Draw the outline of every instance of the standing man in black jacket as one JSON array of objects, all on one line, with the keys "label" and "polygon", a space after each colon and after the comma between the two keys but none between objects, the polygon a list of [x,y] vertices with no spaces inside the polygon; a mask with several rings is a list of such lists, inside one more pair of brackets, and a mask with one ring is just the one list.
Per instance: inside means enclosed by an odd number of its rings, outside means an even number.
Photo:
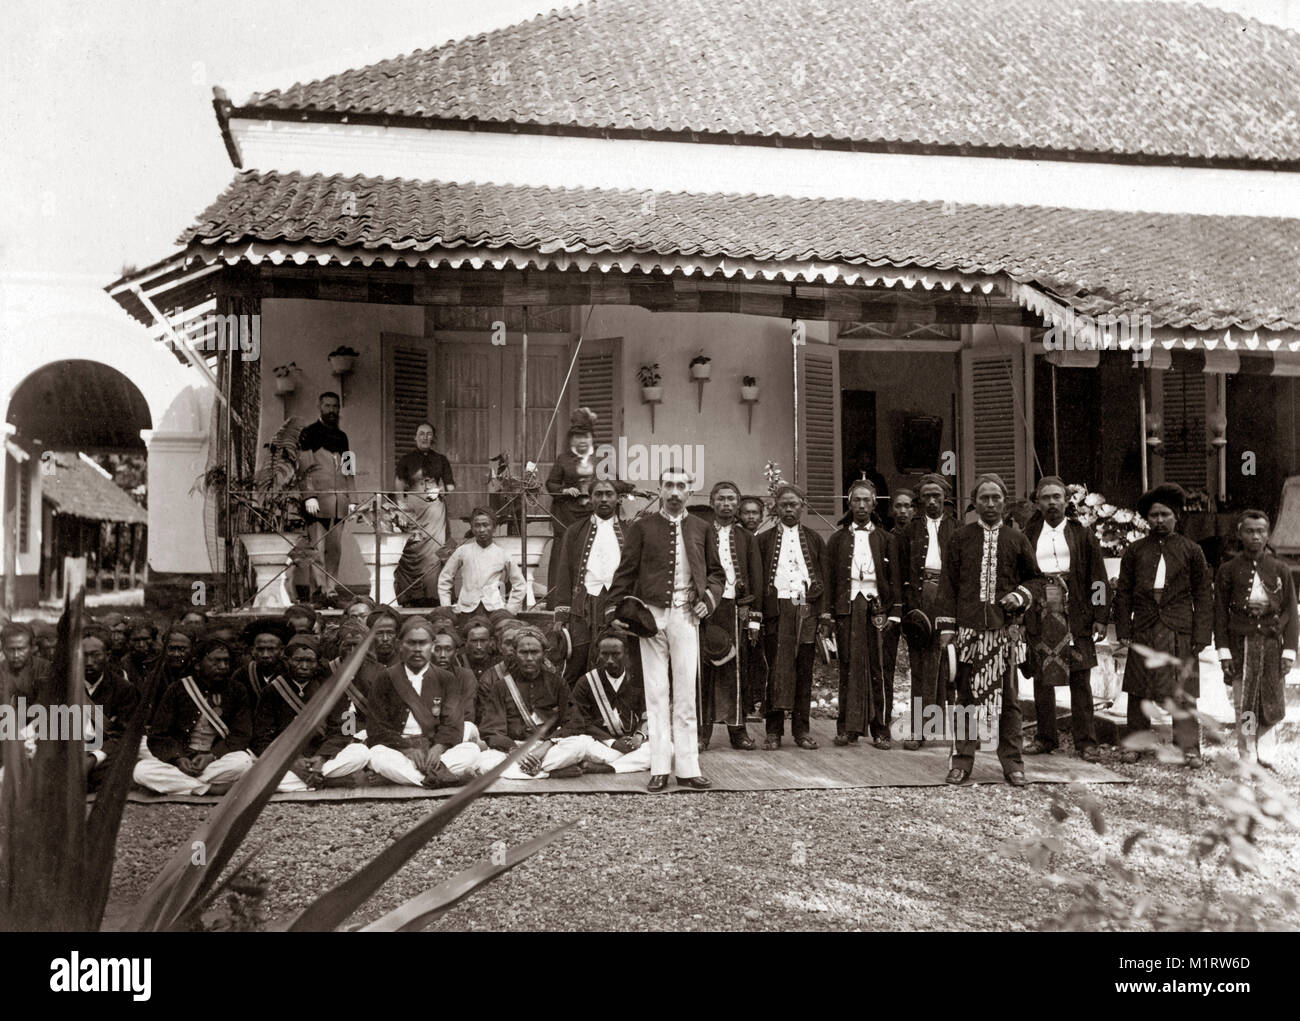
[{"label": "standing man in black jacket", "polygon": [[1023,752],[1028,755],[1049,754],[1058,746],[1055,691],[1058,686],[1069,684],[1072,734],[1076,754],[1088,762],[1099,762],[1090,678],[1097,661],[1095,643],[1105,638],[1109,617],[1111,596],[1100,544],[1090,530],[1065,516],[1066,486],[1058,476],[1048,476],[1039,481],[1035,496],[1039,513],[1026,527],[1025,536],[1034,548],[1038,565],[1045,577],[1042,600],[1028,611],[1025,621],[1034,680],[1037,737]]},{"label": "standing man in black jacket", "polygon": [[[1151,722],[1141,707],[1145,699],[1162,706],[1172,700],[1176,710],[1172,725],[1174,741],[1190,769],[1203,766],[1199,743],[1199,723],[1195,715],[1199,686],[1198,653],[1211,642],[1213,618],[1212,575],[1199,545],[1175,531],[1178,516],[1183,510],[1186,496],[1180,486],[1166,482],[1142,495],[1136,508],[1147,520],[1151,533],[1131,545],[1122,556],[1113,609],[1117,638],[1122,648],[1134,642],[1185,661],[1191,670],[1185,679],[1173,665],[1148,666],[1141,655],[1129,650],[1122,687],[1128,696],[1127,722],[1130,732],[1150,729]],[[1120,755],[1123,762],[1136,763],[1142,752],[1129,748]]]},{"label": "standing man in black jacket", "polygon": [[[705,522],[687,513],[685,501],[691,485],[690,475],[682,468],[671,467],[662,472],[660,484],[661,511],[638,518],[628,527],[622,557],[609,592],[606,614],[611,626],[619,627],[618,610],[623,598],[634,595],[648,606],[658,632],[640,640],[643,684],[646,698],[651,754],[650,793],[665,791],[670,770],[676,771],[678,786],[701,790],[713,786],[699,771],[696,692],[700,663],[699,623],[719,606],[726,578]],[[670,691],[669,660],[673,666]]]},{"label": "standing man in black jacket", "polygon": [[965,710],[954,719],[956,743],[946,783],[959,785],[969,779],[980,742],[975,720],[980,706],[991,712],[1000,698],[998,756],[1008,782],[1020,788],[1028,784],[1023,770],[1021,724],[1016,667],[1024,660],[1025,650],[1015,616],[1033,603],[1033,585],[1041,578],[1032,547],[1022,533],[1003,522],[1008,489],[997,474],[987,473],[978,477],[971,495],[979,520],[956,529],[946,549],[939,587],[938,623],[942,648],[956,644],[958,666],[956,672],[957,704]]},{"label": "standing man in black jacket", "polygon": [[784,483],[775,490],[777,526],[759,536],[759,548],[765,574],[762,606],[769,677],[764,751],[780,748],[787,711],[791,716],[791,730],[796,746],[811,751],[819,746],[809,733],[814,647],[818,632],[830,629],[825,579],[825,543],[818,534],[800,522],[805,501],[803,494],[794,484]]},{"label": "standing man in black jacket", "polygon": [[828,603],[835,618],[837,654],[839,670],[839,707],[835,745],[854,744],[861,735],[869,733],[876,748],[891,749],[887,701],[893,691],[885,670],[894,663],[885,644],[892,638],[897,643],[896,626],[901,620],[902,598],[896,538],[871,521],[876,502],[875,484],[865,478],[851,484],[848,495],[852,520],[833,534],[827,546],[826,565]]},{"label": "standing man in black jacket", "polygon": [[756,650],[762,614],[753,608],[762,586],[762,569],[757,540],[738,522],[737,513],[741,495],[735,483],[724,481],[715,484],[709,495],[715,518],[709,530],[709,539],[727,576],[720,603],[704,623],[706,627],[716,626],[726,633],[731,645],[730,657],[718,664],[706,657],[703,664],[699,714],[701,751],[706,751],[716,722],[726,724],[731,746],[739,750],[753,750],[757,745],[747,732],[746,719],[748,708],[744,690],[749,674],[749,660]]},{"label": "standing man in black jacket", "polygon": [[940,635],[936,623],[939,588],[944,552],[957,525],[945,510],[950,493],[948,482],[937,473],[923,476],[917,489],[921,512],[913,517],[904,529],[900,557],[907,620],[903,630],[908,643],[911,681],[910,704],[911,730],[903,745],[905,750],[918,750],[924,743],[925,717],[943,719],[948,698],[947,689],[953,678],[948,677],[946,663],[940,653]]}]

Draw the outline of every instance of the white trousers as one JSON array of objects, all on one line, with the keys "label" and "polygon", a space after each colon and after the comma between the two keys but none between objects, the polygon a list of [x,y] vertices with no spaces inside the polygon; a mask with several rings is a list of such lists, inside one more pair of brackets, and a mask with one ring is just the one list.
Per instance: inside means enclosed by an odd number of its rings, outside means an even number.
[{"label": "white trousers", "polygon": [[[639,639],[647,712],[652,775],[668,775],[675,764],[678,778],[699,777],[696,690],[699,662],[699,634],[698,621],[688,606],[668,608],[650,607],[659,630],[654,637]],[[669,662],[672,667],[672,688],[670,696]]]},{"label": "white trousers", "polygon": [[[370,749],[369,768],[377,774],[393,783],[411,786],[422,786],[424,775],[402,751],[378,744]],[[458,779],[467,779],[477,775],[478,762],[481,752],[477,745],[469,742],[463,742],[446,750],[439,761]]]},{"label": "white trousers", "polygon": [[[607,761],[606,754],[611,751],[588,735],[572,735],[555,740],[544,756],[538,773],[530,775],[522,770],[517,763],[510,766],[502,775],[502,779],[521,780],[546,779],[551,772],[577,765],[589,759],[593,761]],[[478,773],[490,771],[507,757],[507,753],[496,749],[487,749],[481,753],[478,764]]]},{"label": "white trousers", "polygon": [[360,771],[369,765],[372,751],[361,741],[353,741],[332,758],[326,761],[320,768],[321,774],[326,778],[344,777]]},{"label": "white trousers", "polygon": [[215,759],[197,777],[188,775],[175,766],[151,756],[137,762],[133,774],[134,782],[159,794],[206,794],[211,784],[225,784],[235,782],[252,768],[255,758],[249,751],[234,751]]}]

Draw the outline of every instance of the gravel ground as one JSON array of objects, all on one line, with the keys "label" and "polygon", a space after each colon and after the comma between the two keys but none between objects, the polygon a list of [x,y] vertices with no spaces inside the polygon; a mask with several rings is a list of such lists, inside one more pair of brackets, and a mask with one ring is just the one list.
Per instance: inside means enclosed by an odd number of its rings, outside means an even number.
[{"label": "gravel ground", "polygon": [[[677,794],[657,797],[606,795],[499,796],[480,800],[387,884],[354,920],[363,923],[454,873],[490,857],[495,840],[515,844],[569,819],[578,821],[574,831],[448,914],[434,927],[450,930],[617,930],[974,929],[1013,930],[1047,927],[1067,909],[1073,897],[1040,880],[1027,861],[998,853],[1002,840],[1046,828],[1050,796],[1060,787],[1034,786],[1022,792],[1003,785],[958,789],[926,788],[746,793]],[[1223,780],[1210,768],[1190,777],[1179,766],[1117,764],[1109,753],[1106,765],[1138,782],[1094,787],[1110,826],[1100,839],[1077,812],[1067,821],[1060,870],[1105,875],[1097,853],[1119,854],[1124,835],[1143,828],[1172,851],[1168,857],[1136,852],[1127,860],[1160,903],[1194,905],[1202,891],[1186,851],[1206,822],[1183,814],[1186,782],[1193,794],[1213,791]],[[420,818],[427,804],[378,803],[270,805],[253,831],[252,840],[267,842],[258,866],[272,878],[265,907],[273,919],[285,919]],[[117,915],[141,893],[169,855],[204,817],[207,807],[129,805],[119,842],[111,915]],[[1216,890],[1244,894],[1300,887],[1300,834],[1272,830],[1259,841],[1263,878],[1234,879],[1225,871],[1213,872]],[[1291,742],[1281,779],[1293,797],[1300,793],[1300,751]],[[1263,926],[1300,929],[1300,914],[1271,912],[1258,919]]]},{"label": "gravel ground", "polygon": [[[577,821],[574,830],[452,911],[431,928],[449,930],[940,930],[1015,930],[1047,928],[1073,904],[1074,895],[1048,884],[1022,857],[1009,857],[998,850],[1006,839],[1047,830],[1051,797],[1065,794],[1060,786],[981,786],[966,788],[877,788],[843,791],[676,794],[655,797],[616,795],[516,795],[482,798],[393,878],[353,919],[363,924],[460,870],[490,858],[494,841],[515,845],[565,821]],[[1195,797],[1219,789],[1225,780],[1211,767],[1192,775],[1180,767],[1151,763],[1126,766],[1106,747],[1104,765],[1135,783],[1094,785],[1109,827],[1099,838],[1079,812],[1069,816],[1063,833],[1066,850],[1055,863],[1057,871],[1107,877],[1104,854],[1120,856],[1124,836],[1141,829],[1169,849],[1167,856],[1137,850],[1125,860],[1159,904],[1190,909],[1203,899],[1201,882],[1187,850],[1210,821]],[[247,845],[266,842],[257,867],[271,878],[265,907],[271,918],[283,920],[358,867],[430,809],[429,803],[272,803],[263,813]],[[119,839],[108,925],[123,914],[205,816],[207,807],[130,804]],[[1247,895],[1300,888],[1300,831],[1267,830],[1259,841],[1260,877],[1235,878],[1226,870],[1209,870],[1215,891]],[[1293,799],[1300,799],[1300,725],[1287,722],[1277,777]],[[1268,911],[1257,919],[1262,927],[1300,929],[1300,912]],[[833,696],[830,672],[819,662],[815,698]],[[896,684],[895,715],[906,711],[907,684],[902,670]],[[1207,758],[1230,757],[1227,751],[1207,748]],[[1067,726],[1060,755],[1072,752]]]}]

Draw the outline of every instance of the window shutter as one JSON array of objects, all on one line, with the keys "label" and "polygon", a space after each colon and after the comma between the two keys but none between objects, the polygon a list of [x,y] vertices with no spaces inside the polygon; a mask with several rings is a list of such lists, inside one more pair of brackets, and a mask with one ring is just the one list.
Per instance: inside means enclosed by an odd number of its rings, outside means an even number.
[{"label": "window shutter", "polygon": [[1164,464],[1164,481],[1177,483],[1187,489],[1203,489],[1207,486],[1206,391],[1204,372],[1170,369],[1162,373]]},{"label": "window shutter", "polygon": [[621,338],[583,340],[575,368],[576,382],[576,407],[587,407],[597,415],[593,436],[595,446],[610,445],[616,448],[622,431],[622,394],[620,365]]},{"label": "window shutter", "polygon": [[989,351],[967,350],[963,352],[963,476],[968,486],[978,474],[993,472],[1001,477],[1014,497],[1024,492],[1028,485],[1022,467],[1025,453],[1023,427],[1019,408],[1025,405],[1021,350],[1017,348]]},{"label": "window shutter", "polygon": [[799,479],[806,492],[812,509],[829,518],[837,516],[840,397],[839,391],[838,350],[829,346],[803,345],[799,347],[799,380],[800,468]]},{"label": "window shutter", "polygon": [[386,357],[385,434],[382,439],[383,445],[384,477],[379,482],[379,488],[386,488],[394,483],[396,459],[415,448],[414,436],[419,425],[427,421],[436,427],[433,378],[435,351],[434,341],[426,338],[384,333],[381,338]]}]

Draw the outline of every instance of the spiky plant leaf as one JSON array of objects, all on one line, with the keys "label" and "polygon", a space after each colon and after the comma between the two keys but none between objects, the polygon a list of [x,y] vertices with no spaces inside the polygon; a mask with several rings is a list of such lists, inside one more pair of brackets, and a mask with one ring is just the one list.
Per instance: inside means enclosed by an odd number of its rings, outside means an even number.
[{"label": "spiky plant leaf", "polygon": [[544,722],[533,734],[492,770],[477,777],[405,833],[353,875],[328,891],[302,911],[288,926],[288,931],[333,931],[351,915],[434,836],[448,825],[503,774],[507,768],[526,754],[558,724],[558,716],[554,716]]},{"label": "spiky plant leaf", "polygon": [[[129,928],[139,931],[166,931],[186,928],[207,894],[237,850],[295,758],[347,688],[362,665],[374,637],[373,627],[339,674],[323,685],[289,726],[269,746],[250,770],[236,783],[192,836],[193,840],[183,843],[138,904]],[[202,864],[194,864],[194,846],[203,848]]]},{"label": "spiky plant leaf", "polygon": [[498,864],[489,860],[458,873],[450,879],[414,897],[360,930],[366,932],[419,931],[442,915],[453,906],[538,852],[575,824],[568,822],[516,847],[507,850],[504,862]]}]

